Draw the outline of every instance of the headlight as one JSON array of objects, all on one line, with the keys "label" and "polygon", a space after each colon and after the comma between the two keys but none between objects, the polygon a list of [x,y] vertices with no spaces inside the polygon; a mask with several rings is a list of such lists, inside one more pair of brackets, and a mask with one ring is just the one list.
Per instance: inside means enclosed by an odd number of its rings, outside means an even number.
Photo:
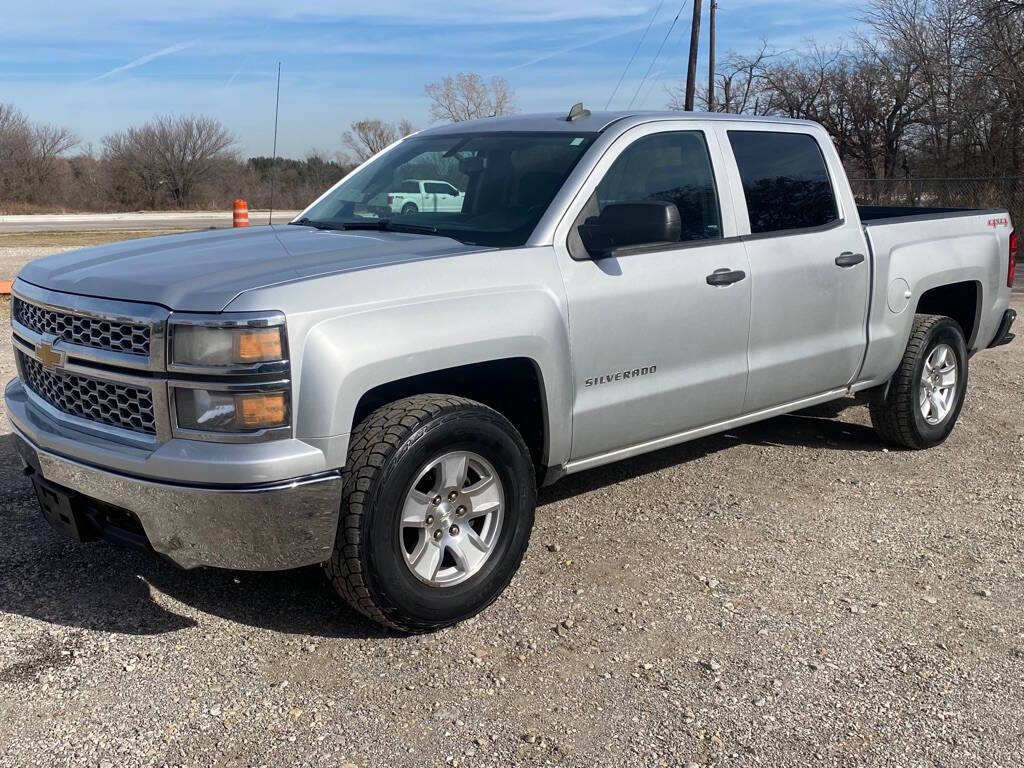
[{"label": "headlight", "polygon": [[276,313],[268,316],[222,316],[200,319],[196,318],[172,317],[170,358],[172,366],[230,369],[248,369],[262,364],[284,361],[287,357],[284,317]]},{"label": "headlight", "polygon": [[175,403],[178,428],[206,432],[245,433],[287,426],[289,422],[288,392],[282,391],[252,392],[236,392],[186,388],[175,388]]},{"label": "headlight", "polygon": [[257,313],[231,313],[211,314],[173,313],[169,319],[167,357],[168,382],[172,414],[172,434],[183,438],[219,442],[252,442],[288,438],[291,431],[291,388],[288,340],[283,313],[273,311]]}]

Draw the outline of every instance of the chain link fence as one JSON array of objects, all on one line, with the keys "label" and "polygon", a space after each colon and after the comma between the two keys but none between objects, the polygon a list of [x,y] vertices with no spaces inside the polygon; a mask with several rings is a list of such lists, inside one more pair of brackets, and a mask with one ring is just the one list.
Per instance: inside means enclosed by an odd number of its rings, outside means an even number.
[{"label": "chain link fence", "polygon": [[866,205],[938,207],[961,208],[1005,208],[1010,210],[1012,218],[1018,228],[1024,227],[1024,177],[1009,177],[1005,178],[915,178],[893,179],[850,179],[857,202]]}]

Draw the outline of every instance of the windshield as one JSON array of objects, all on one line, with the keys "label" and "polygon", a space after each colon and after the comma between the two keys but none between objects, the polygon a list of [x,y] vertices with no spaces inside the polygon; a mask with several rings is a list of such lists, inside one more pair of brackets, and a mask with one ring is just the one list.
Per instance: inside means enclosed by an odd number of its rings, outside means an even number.
[{"label": "windshield", "polygon": [[420,232],[450,237],[466,243],[503,247],[523,245],[574,166],[597,134],[545,133],[491,133],[413,137],[365,165],[311,208],[296,223],[324,228],[369,227]]}]

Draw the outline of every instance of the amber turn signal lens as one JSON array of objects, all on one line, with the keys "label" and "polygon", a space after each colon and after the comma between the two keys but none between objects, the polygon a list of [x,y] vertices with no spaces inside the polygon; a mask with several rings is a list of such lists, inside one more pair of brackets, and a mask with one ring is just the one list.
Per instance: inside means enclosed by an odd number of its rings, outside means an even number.
[{"label": "amber turn signal lens", "polygon": [[283,355],[281,328],[272,328],[243,330],[235,336],[236,351],[235,358],[238,362],[245,363],[281,360]]},{"label": "amber turn signal lens", "polygon": [[287,406],[285,393],[267,393],[236,395],[236,417],[240,426],[247,428],[268,428],[281,426],[287,423]]}]

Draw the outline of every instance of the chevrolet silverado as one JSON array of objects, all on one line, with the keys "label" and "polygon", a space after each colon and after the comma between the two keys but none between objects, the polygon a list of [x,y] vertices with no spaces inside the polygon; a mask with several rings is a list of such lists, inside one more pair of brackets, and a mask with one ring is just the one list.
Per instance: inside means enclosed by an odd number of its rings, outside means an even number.
[{"label": "chevrolet silverado", "polygon": [[[18,377],[5,388],[7,412],[27,471],[49,524],[80,541],[104,538],[148,548],[180,566],[270,570],[320,564],[339,594],[367,617],[405,631],[426,631],[465,619],[487,607],[510,583],[528,546],[538,487],[566,475],[838,398],[857,396],[866,404],[881,441],[909,449],[926,449],[948,438],[964,403],[971,355],[1013,339],[1009,303],[1018,240],[1006,211],[858,207],[832,142],[821,126],[806,121],[684,113],[592,113],[577,107],[569,114],[496,118],[435,127],[405,138],[360,166],[286,225],[158,237],[63,253],[28,264],[13,285],[12,322]],[[379,201],[423,168],[437,169],[460,192],[458,207],[381,207]]]}]

